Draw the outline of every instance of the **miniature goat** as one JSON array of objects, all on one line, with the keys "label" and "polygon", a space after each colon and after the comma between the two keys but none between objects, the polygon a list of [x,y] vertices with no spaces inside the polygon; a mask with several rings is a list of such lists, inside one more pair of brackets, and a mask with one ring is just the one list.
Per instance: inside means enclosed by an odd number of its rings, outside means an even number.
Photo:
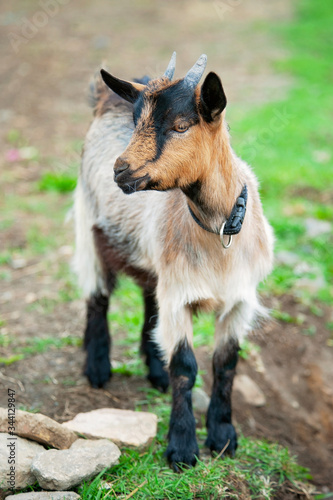
[{"label": "miniature goat", "polygon": [[[172,81],[175,65],[174,53],[163,77],[138,83],[119,80],[103,70],[94,83],[95,118],[86,137],[80,175],[75,196],[76,244],[75,264],[80,283],[87,299],[87,323],[84,343],[87,354],[85,373],[93,386],[100,387],[109,379],[111,368],[109,358],[110,339],[107,321],[108,301],[115,287],[117,274],[122,271],[133,277],[144,290],[145,314],[141,346],[149,371],[148,377],[156,388],[165,391],[171,381],[173,399],[166,457],[176,471],[180,463],[194,466],[198,453],[191,395],[197,372],[192,339],[192,312],[199,310],[216,311],[216,339],[213,361],[214,384],[207,416],[208,435],[206,444],[213,451],[220,452],[227,446],[227,453],[234,454],[237,446],[237,436],[231,421],[231,393],[239,349],[238,341],[249,329],[255,317],[264,312],[257,299],[256,286],[271,270],[273,241],[271,229],[263,215],[256,179],[249,166],[236,156],[231,148],[225,118],[226,97],[219,77],[213,72],[209,73],[200,88],[199,83],[206,66],[206,56],[202,55],[183,79]],[[231,245],[231,235],[237,233]]]}]

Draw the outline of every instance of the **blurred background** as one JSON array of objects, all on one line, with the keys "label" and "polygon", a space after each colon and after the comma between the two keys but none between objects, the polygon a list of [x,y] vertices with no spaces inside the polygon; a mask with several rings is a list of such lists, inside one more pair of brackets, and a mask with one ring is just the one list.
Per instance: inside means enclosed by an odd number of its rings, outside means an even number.
[{"label": "blurred background", "polygon": [[[125,79],[146,75],[157,77],[164,72],[173,51],[177,51],[176,78],[183,76],[203,52],[208,55],[207,70],[220,74],[228,100],[227,114],[233,146],[238,155],[251,164],[258,178],[265,212],[274,228],[276,239],[276,267],[260,290],[263,301],[272,309],[272,320],[246,342],[240,373],[249,376],[265,394],[264,407],[259,408],[247,401],[240,388],[235,394],[235,418],[245,435],[268,438],[288,446],[299,455],[300,463],[311,468],[315,483],[321,488],[333,488],[331,470],[333,455],[333,313],[332,217],[333,213],[332,45],[333,6],[331,2],[314,3],[309,0],[148,0],[138,1],[16,0],[0,4],[1,50],[0,79],[0,389],[15,383],[22,408],[41,412],[63,421],[79,411],[113,404],[119,407],[134,408],[146,372],[138,356],[138,338],[142,319],[140,293],[127,279],[122,280],[110,313],[115,338],[113,355],[116,374],[106,392],[90,390],[82,374],[81,334],[84,324],[84,306],[70,269],[73,246],[73,229],[69,216],[84,137],[92,118],[88,102],[89,81],[104,63],[115,76]],[[195,321],[196,342],[199,360],[212,352],[212,318],[204,316]],[[209,363],[201,361],[201,387],[209,393],[211,379]],[[0,406],[5,405],[0,392]]]}]

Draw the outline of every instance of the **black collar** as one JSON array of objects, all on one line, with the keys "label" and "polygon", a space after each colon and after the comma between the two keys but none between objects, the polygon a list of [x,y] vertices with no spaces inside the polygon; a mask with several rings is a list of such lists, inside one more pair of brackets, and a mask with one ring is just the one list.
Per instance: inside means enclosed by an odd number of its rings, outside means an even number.
[{"label": "black collar", "polygon": [[[239,233],[242,227],[243,221],[245,216],[247,200],[248,196],[247,185],[245,184],[242,190],[240,195],[237,199],[232,209],[230,216],[223,224],[220,231],[215,231],[204,225],[193,212],[190,206],[188,205],[189,210],[191,215],[197,224],[203,229],[214,234],[220,235],[223,246],[226,248],[231,245],[231,236]],[[223,240],[223,235],[228,235],[230,236],[228,245],[224,245]]]}]

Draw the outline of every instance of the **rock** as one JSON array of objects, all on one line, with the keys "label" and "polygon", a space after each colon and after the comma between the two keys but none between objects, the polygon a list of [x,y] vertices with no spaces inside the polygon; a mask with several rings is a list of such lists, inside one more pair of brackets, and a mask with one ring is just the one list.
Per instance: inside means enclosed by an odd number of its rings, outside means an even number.
[{"label": "rock", "polygon": [[242,375],[236,375],[233,386],[235,391],[239,392],[247,403],[253,406],[259,407],[266,404],[266,399],[264,394],[257,384],[249,377],[246,375],[240,374]]},{"label": "rock", "polygon": [[110,39],[108,36],[98,35],[92,39],[92,47],[95,49],[101,50],[102,49],[106,49],[110,44]]},{"label": "rock", "polygon": [[199,388],[194,388],[192,392],[192,401],[193,409],[201,413],[206,413],[208,409],[210,401],[210,399],[206,392],[203,389]]},{"label": "rock", "polygon": [[89,440],[79,439],[67,450],[57,450],[51,449],[37,455],[33,461],[31,469],[35,475],[41,487],[48,490],[66,490],[92,478],[104,469],[109,468],[117,462],[120,455],[120,451],[116,445],[107,439],[97,440]]},{"label": "rock", "polygon": [[58,491],[56,492],[35,492],[21,493],[17,495],[11,495],[5,498],[7,500],[78,500],[82,497],[74,492],[64,491]]},{"label": "rock", "polygon": [[126,446],[139,447],[147,445],[156,435],[157,429],[157,416],[151,413],[107,408],[104,408],[93,411],[79,414],[72,420],[61,424],[65,427],[87,437],[100,438],[107,438],[111,440],[119,446]]},{"label": "rock", "polygon": [[[34,442],[18,437],[9,435],[8,433],[0,433],[0,489],[12,488],[19,489],[23,488],[36,482],[36,477],[31,471],[31,465],[33,460],[36,455],[45,450],[44,447]],[[7,476],[11,472],[10,468],[11,466],[15,467],[15,475],[12,476],[13,484],[6,482],[11,478]],[[12,464],[8,463],[8,459],[16,461]]]},{"label": "rock", "polygon": [[19,257],[15,258],[12,258],[10,263],[12,268],[15,270],[22,269],[25,267],[26,267],[27,263],[26,259]]},{"label": "rock", "polygon": [[73,255],[73,247],[69,245],[64,245],[59,248],[58,253],[60,256],[64,256],[69,257]]},{"label": "rock", "polygon": [[295,284],[298,289],[307,291],[314,295],[326,286],[326,281],[322,274],[320,274],[314,278],[312,278],[304,277],[297,280]]},{"label": "rock", "polygon": [[321,220],[320,219],[310,218],[306,218],[304,222],[307,235],[310,238],[315,238],[323,234],[331,232],[332,228],[332,226],[330,222]]},{"label": "rock", "polygon": [[281,251],[277,253],[275,258],[277,263],[280,264],[288,266],[293,267],[300,262],[300,257],[296,254],[292,252],[286,251]]},{"label": "rock", "polygon": [[[75,433],[65,428],[60,424],[48,417],[41,414],[34,414],[20,410],[16,410],[15,415],[15,434],[58,449],[68,449],[77,438]],[[0,432],[5,432],[8,428],[8,414],[7,409],[0,408]]]},{"label": "rock", "polygon": [[2,293],[0,297],[0,303],[6,303],[12,301],[14,297],[14,293],[11,291],[7,291],[3,293]]},{"label": "rock", "polygon": [[33,292],[29,292],[25,297],[25,302],[26,304],[30,304],[37,301],[38,299],[38,298],[37,294]]}]

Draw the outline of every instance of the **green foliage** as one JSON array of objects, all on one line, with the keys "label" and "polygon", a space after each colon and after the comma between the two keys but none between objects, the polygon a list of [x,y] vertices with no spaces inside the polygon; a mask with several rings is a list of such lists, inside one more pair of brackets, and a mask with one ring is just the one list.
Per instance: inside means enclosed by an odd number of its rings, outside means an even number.
[{"label": "green foliage", "polygon": [[24,358],[24,355],[11,355],[13,356],[5,357],[0,357],[0,365],[2,364],[7,365],[7,366],[12,364],[16,362],[17,361],[19,361]]},{"label": "green foliage", "polygon": [[[234,146],[238,154],[253,165],[261,184],[261,193],[265,210],[275,230],[277,251],[286,250],[297,254],[301,262],[316,263],[328,283],[332,282],[333,266],[331,257],[332,235],[328,234],[312,239],[306,233],[303,221],[306,216],[331,221],[333,217],[333,208],[325,200],[330,200],[333,183],[333,146],[331,121],[333,106],[331,97],[332,77],[331,54],[333,11],[329,3],[319,4],[306,0],[300,3],[296,18],[287,23],[269,27],[284,43],[289,52],[288,58],[277,63],[277,70],[290,73],[293,77],[293,86],[285,98],[279,102],[271,102],[238,117],[236,123],[231,119]],[[134,498],[186,499],[199,498],[237,498],[242,486],[247,489],[251,498],[272,498],[279,485],[288,480],[293,483],[309,479],[308,472],[297,465],[287,449],[271,443],[241,437],[235,459],[216,460],[204,458],[195,469],[186,470],[179,476],[175,476],[166,466],[163,456],[169,413],[170,395],[158,395],[154,390],[147,390],[138,407],[147,407],[159,415],[159,430],[157,438],[146,453],[126,449],[117,466],[89,485],[83,486],[80,490],[83,499],[98,498],[123,498],[133,493]],[[130,332],[130,339],[121,342],[137,343],[142,318],[140,312],[142,303],[139,293],[122,281],[120,291],[125,301],[125,314],[116,311],[111,314],[112,323]],[[277,295],[293,291],[296,281],[302,274],[293,267],[278,264],[261,289]],[[209,315],[202,315],[194,319],[195,345],[213,345],[213,318]],[[273,315],[281,321],[302,324],[302,317],[293,317],[281,311],[273,311]],[[333,296],[332,289],[328,284],[319,294],[319,298],[332,302]],[[248,357],[253,347],[249,342],[242,346],[242,357]],[[205,428],[198,430],[201,441],[205,438]],[[312,327],[303,332],[310,336],[316,332]],[[120,307],[120,294],[116,298]]]},{"label": "green foliage", "polygon": [[[319,294],[320,299],[333,303],[333,267],[330,249],[333,242],[331,233],[311,240],[305,233],[303,223],[304,217],[315,217],[319,219],[333,221],[333,208],[328,200],[332,199],[333,181],[333,130],[331,124],[333,109],[333,102],[331,98],[332,78],[332,59],[331,55],[332,37],[333,10],[330,4],[320,5],[307,0],[298,3],[295,20],[269,27],[283,42],[290,54],[278,63],[277,69],[288,73],[293,76],[293,86],[285,98],[278,102],[270,102],[242,116],[234,123],[231,118],[233,134],[233,142],[238,153],[253,166],[261,184],[261,193],[266,214],[273,226],[277,240],[276,250],[287,249],[297,253],[306,261],[316,263],[325,277],[327,284]],[[297,277],[292,270],[279,265],[268,282],[268,289],[274,293],[284,293],[291,290]]]},{"label": "green foliage", "polygon": [[298,481],[309,479],[307,470],[297,465],[294,459],[286,448],[259,440],[253,440],[241,436],[239,442],[239,449],[235,458],[203,458],[194,469],[183,469],[183,474],[175,475],[166,464],[164,456],[164,443],[158,439],[146,452],[125,449],[120,457],[119,464],[101,474],[93,483],[83,485],[79,490],[83,500],[99,498],[121,498],[133,492],[136,499],[156,498],[161,499],[192,499],[203,498],[218,499],[222,498],[237,499],[240,491],[247,491],[251,498],[269,498],[285,480]]},{"label": "green foliage", "polygon": [[20,352],[26,355],[30,355],[39,353],[43,353],[51,348],[55,348],[59,349],[63,348],[67,346],[82,346],[82,339],[78,337],[70,336],[65,336],[63,337],[47,337],[45,338],[35,337],[27,340],[26,345],[19,347]]},{"label": "green foliage", "polygon": [[260,352],[260,347],[252,342],[247,339],[249,338],[244,338],[240,346],[241,350],[239,352],[240,357],[244,359],[248,359],[253,352],[257,353]]},{"label": "green foliage", "polygon": [[24,138],[19,130],[15,129],[10,129],[7,134],[7,141],[13,146],[20,147],[25,146],[27,142]]},{"label": "green foliage", "polygon": [[75,189],[77,180],[76,176],[70,175],[66,173],[61,173],[48,172],[44,173],[39,181],[38,186],[41,191],[55,191],[61,193],[65,193],[73,191]]}]

